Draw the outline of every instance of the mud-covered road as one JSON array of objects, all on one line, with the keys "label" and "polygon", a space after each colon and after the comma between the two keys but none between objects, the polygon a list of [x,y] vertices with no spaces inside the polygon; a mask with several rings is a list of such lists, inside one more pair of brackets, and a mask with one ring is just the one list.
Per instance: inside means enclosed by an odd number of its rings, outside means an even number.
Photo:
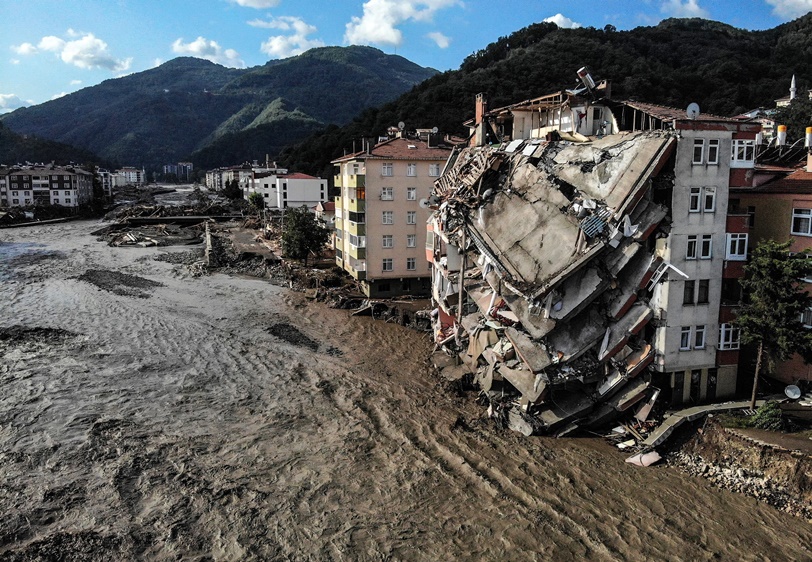
[{"label": "mud-covered road", "polygon": [[110,248],[88,235],[99,223],[78,222],[40,227],[0,230],[0,560],[812,560],[812,525],[744,496],[718,490],[705,481],[666,467],[639,468],[624,463],[624,457],[599,439],[527,438],[491,427],[471,399],[447,394],[427,370],[429,343],[423,334],[308,302],[300,295],[259,280],[215,275],[193,279],[182,266],[152,258],[168,249]]}]

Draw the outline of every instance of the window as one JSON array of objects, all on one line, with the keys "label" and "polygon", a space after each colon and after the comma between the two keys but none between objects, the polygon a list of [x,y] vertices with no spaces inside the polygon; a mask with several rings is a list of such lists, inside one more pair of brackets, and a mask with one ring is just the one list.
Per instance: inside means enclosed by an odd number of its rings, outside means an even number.
[{"label": "window", "polygon": [[414,234],[410,234],[408,235],[407,236],[407,247],[411,248],[416,247],[416,235]]},{"label": "window", "polygon": [[812,308],[807,308],[801,315],[800,320],[805,328],[812,328]]},{"label": "window", "polygon": [[734,139],[732,143],[731,160],[731,166],[736,167],[737,164],[750,164],[754,161],[755,149],[755,140],[750,140]]},{"label": "window", "polygon": [[709,301],[709,279],[704,279],[699,281],[697,299],[697,304],[707,304]]},{"label": "window", "polygon": [[12,195],[14,196],[18,196],[18,191],[12,191]]},{"label": "window", "polygon": [[748,234],[736,233],[727,234],[726,255],[726,260],[737,261],[745,261],[747,258],[747,250]]},{"label": "window", "polygon": [[692,164],[703,164],[704,143],[704,139],[694,139],[693,153]]},{"label": "window", "polygon": [[394,224],[394,220],[393,211],[383,211],[382,214],[382,224],[387,224],[389,225]]},{"label": "window", "polygon": [[24,191],[24,196],[30,196],[30,191]]},{"label": "window", "polygon": [[394,200],[393,189],[392,187],[383,187],[381,190],[381,200]]},{"label": "window", "polygon": [[739,338],[739,328],[735,328],[730,324],[720,324],[719,350],[738,350],[740,345]]},{"label": "window", "polygon": [[694,280],[689,280],[684,282],[684,288],[683,305],[690,305],[694,304],[695,282]]},{"label": "window", "polygon": [[748,206],[747,208],[748,220],[748,228],[753,229],[751,228],[755,228],[756,210],[755,206]]},{"label": "window", "polygon": [[410,163],[408,164],[407,165],[407,176],[413,177],[417,176],[417,165],[414,163]]},{"label": "window", "polygon": [[70,204],[71,203],[71,199],[70,198],[66,198],[65,201],[66,204]]},{"label": "window", "polygon": [[12,203],[15,204],[19,204],[19,200],[17,199],[13,199]]},{"label": "window", "polygon": [[700,259],[712,259],[712,235],[702,235],[701,247],[700,254]]},{"label": "window", "polygon": [[691,327],[681,327],[680,350],[689,350],[691,341]]},{"label": "window", "polygon": [[430,164],[429,167],[429,176],[436,177],[440,175],[440,164]]},{"label": "window", "polygon": [[387,272],[389,271],[393,271],[393,259],[391,258],[384,258],[382,261],[382,271]]},{"label": "window", "polygon": [[715,165],[719,163],[719,151],[720,141],[717,139],[712,139],[708,141],[707,164],[711,165]]},{"label": "window", "polygon": [[411,257],[406,259],[406,269],[412,271],[416,270],[416,258]]},{"label": "window", "polygon": [[407,190],[407,200],[416,200],[416,188],[414,187],[408,187]]},{"label": "window", "polygon": [[60,203],[59,199],[54,199],[54,204],[58,204]]},{"label": "window", "polygon": [[416,211],[408,211],[407,214],[407,218],[406,223],[412,225],[416,224]]},{"label": "window", "polygon": [[697,259],[697,235],[689,235],[688,237],[686,253],[686,259]]},{"label": "window", "polygon": [[348,221],[359,224],[365,224],[365,213],[360,213],[349,211],[348,216]]},{"label": "window", "polygon": [[389,177],[393,176],[393,164],[391,163],[385,163],[383,164],[382,165],[382,176]]},{"label": "window", "polygon": [[705,325],[699,325],[695,327],[694,336],[694,349],[705,349]]},{"label": "window", "polygon": [[65,190],[64,193],[64,195],[69,195],[71,194],[69,190]]},{"label": "window", "polygon": [[812,236],[812,209],[794,208],[793,211],[791,233],[801,235],[808,236]]},{"label": "window", "polygon": [[358,236],[350,234],[349,239],[350,245],[357,248],[362,248],[366,247],[365,240],[365,236]]},{"label": "window", "polygon": [[336,229],[335,234],[336,232],[336,237],[338,240],[342,240],[343,238],[343,230],[339,228],[340,229]]},{"label": "window", "polygon": [[385,248],[393,248],[394,244],[393,235],[383,235],[382,240],[382,247]]},{"label": "window", "polygon": [[711,213],[715,211],[715,187],[705,187],[704,190],[703,208],[703,212],[711,212]]},{"label": "window", "polygon": [[689,212],[699,212],[700,208],[701,188],[697,187],[690,188],[689,208]]}]

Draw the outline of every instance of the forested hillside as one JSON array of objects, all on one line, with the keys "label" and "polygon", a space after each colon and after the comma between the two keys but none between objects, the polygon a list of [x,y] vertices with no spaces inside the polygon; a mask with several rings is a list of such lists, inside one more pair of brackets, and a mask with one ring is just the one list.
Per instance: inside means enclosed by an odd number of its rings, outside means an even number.
[{"label": "forested hillside", "polygon": [[575,85],[577,68],[588,65],[596,79],[611,79],[613,98],[631,99],[684,108],[691,102],[698,102],[703,111],[723,115],[733,115],[759,106],[774,107],[774,99],[787,95],[791,76],[796,74],[799,93],[812,86],[812,14],[767,31],[740,30],[725,24],[699,19],[668,19],[653,27],[641,27],[628,31],[617,31],[611,25],[605,28],[560,29],[552,23],[535,24],[500,39],[465,59],[458,70],[439,74],[420,84],[394,102],[366,111],[346,127],[331,127],[284,151],[278,160],[292,168],[332,177],[329,161],[352,147],[353,139],[377,136],[390,126],[404,120],[408,129],[438,126],[442,131],[465,134],[460,123],[473,116],[475,95],[480,92],[488,93],[492,108]]}]

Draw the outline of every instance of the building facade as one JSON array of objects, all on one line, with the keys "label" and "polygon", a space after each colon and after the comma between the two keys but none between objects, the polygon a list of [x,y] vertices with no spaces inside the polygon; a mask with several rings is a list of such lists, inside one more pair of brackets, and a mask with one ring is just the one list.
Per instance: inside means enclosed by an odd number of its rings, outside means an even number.
[{"label": "building facade", "polygon": [[65,207],[76,207],[89,203],[93,196],[92,173],[77,167],[33,166],[4,168],[0,173],[0,205],[8,207],[23,207],[37,205],[57,205]]},{"label": "building facade", "polygon": [[431,133],[421,138],[396,138],[387,140],[365,150],[335,160],[335,185],[341,192],[335,199],[335,235],[336,263],[358,280],[364,293],[371,298],[388,297],[404,294],[428,294],[430,290],[430,273],[423,258],[426,235],[425,223],[431,213],[426,204],[434,182],[439,176],[452,150],[437,134]]}]

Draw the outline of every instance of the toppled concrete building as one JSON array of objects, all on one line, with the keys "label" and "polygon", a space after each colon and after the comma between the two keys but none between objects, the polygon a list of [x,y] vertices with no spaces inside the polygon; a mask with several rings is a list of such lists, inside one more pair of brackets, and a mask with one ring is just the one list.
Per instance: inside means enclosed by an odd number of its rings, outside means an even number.
[{"label": "toppled concrete building", "polygon": [[758,126],[720,117],[692,115],[663,107],[595,99],[594,84],[578,92],[564,91],[489,112],[479,95],[476,121],[472,123],[472,146],[454,152],[436,184],[430,203],[435,210],[428,223],[427,258],[433,265],[434,333],[441,355],[455,358],[448,374],[469,372],[489,401],[489,412],[525,434],[599,427],[624,414],[644,421],[663,392],[669,404],[710,401],[736,393],[738,334],[733,358],[727,352],[720,301],[725,259],[727,188],[746,179],[736,169],[737,141],[753,142]]}]

